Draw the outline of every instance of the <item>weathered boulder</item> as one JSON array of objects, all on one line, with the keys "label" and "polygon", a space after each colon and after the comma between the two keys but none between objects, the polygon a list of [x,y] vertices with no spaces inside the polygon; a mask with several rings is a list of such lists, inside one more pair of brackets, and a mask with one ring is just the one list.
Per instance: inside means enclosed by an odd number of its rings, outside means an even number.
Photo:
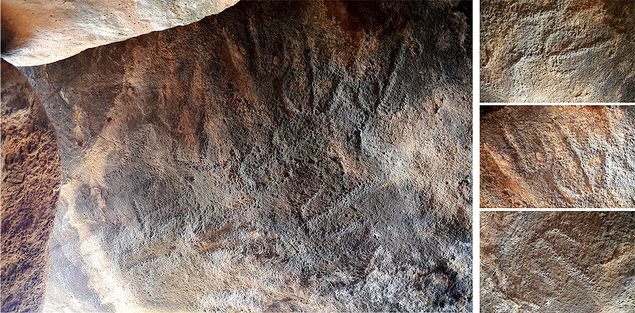
[{"label": "weathered boulder", "polygon": [[505,106],[501,107],[485,107],[486,111],[481,111],[481,142],[480,147],[481,207],[556,207],[560,208],[571,207],[585,208],[590,207],[635,207],[635,106]]},{"label": "weathered boulder", "polygon": [[63,179],[52,248],[52,268],[45,308],[51,311],[266,311],[388,311],[465,312],[471,309],[471,57],[470,2],[445,1],[397,2],[242,2],[218,15],[187,26],[154,33],[94,49],[50,65],[25,69],[54,120],[61,148]]},{"label": "weathered boulder", "polygon": [[207,16],[218,13],[235,4],[239,0],[175,0],[171,1],[157,0],[84,0],[80,1],[68,0],[3,0],[1,9],[2,19],[2,58],[17,66],[31,66],[54,62],[74,55],[84,50],[148,33],[198,21]]},{"label": "weathered boulder", "polygon": [[0,282],[2,298],[0,312],[39,312],[42,307],[48,265],[49,237],[52,231],[60,180],[61,165],[57,143],[54,131],[40,100],[33,91],[26,78],[12,65],[2,61],[1,74],[1,149],[2,154],[0,219],[2,224],[0,240],[1,250],[0,266],[1,270]]},{"label": "weathered boulder", "polygon": [[635,102],[635,59],[632,54],[635,49],[635,1],[629,0],[489,0],[481,2],[481,101],[486,102]]},{"label": "weathered boulder", "polygon": [[631,312],[635,306],[635,277],[632,272],[635,267],[635,212],[481,212],[481,312],[487,313],[492,312],[579,312],[624,313]]}]

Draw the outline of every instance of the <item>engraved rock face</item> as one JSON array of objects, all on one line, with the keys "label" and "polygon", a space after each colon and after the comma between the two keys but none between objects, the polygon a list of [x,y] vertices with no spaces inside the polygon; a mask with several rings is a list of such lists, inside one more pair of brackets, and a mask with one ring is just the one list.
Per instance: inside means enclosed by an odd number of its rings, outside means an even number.
[{"label": "engraved rock face", "polygon": [[507,106],[491,109],[481,113],[481,142],[480,147],[481,207],[528,207],[532,208],[549,207],[635,207],[635,106]]},{"label": "engraved rock face", "polygon": [[613,312],[622,313],[631,312],[635,304],[635,277],[632,272],[635,267],[635,212],[481,212],[481,312]]},{"label": "engraved rock face", "polygon": [[45,102],[45,107],[56,124],[62,154],[63,180],[52,249],[52,268],[46,302],[47,311],[229,311],[439,311],[468,312],[471,307],[471,32],[469,24],[470,4],[455,1],[393,2],[242,2],[216,16],[185,26],[90,50],[54,64],[24,69]]},{"label": "engraved rock face", "polygon": [[157,0],[83,0],[79,1],[73,0],[2,0],[2,58],[17,66],[31,66],[49,63],[69,57],[87,49],[123,40],[151,32],[191,23],[210,15],[218,13],[235,4],[239,0],[175,0],[171,1]]},{"label": "engraved rock face", "polygon": [[2,61],[1,139],[2,143],[2,178],[0,218],[2,224],[0,240],[2,257],[0,258],[2,303],[0,308],[1,312],[36,312],[41,309],[46,282],[46,271],[48,266],[49,236],[52,231],[59,186],[61,169],[59,153],[54,132],[42,105],[26,79],[17,69],[6,62]]},{"label": "engraved rock face", "polygon": [[596,0],[592,1],[578,0],[489,0],[481,2],[481,99],[485,102],[635,102],[635,59],[632,54],[635,49],[635,0]]}]

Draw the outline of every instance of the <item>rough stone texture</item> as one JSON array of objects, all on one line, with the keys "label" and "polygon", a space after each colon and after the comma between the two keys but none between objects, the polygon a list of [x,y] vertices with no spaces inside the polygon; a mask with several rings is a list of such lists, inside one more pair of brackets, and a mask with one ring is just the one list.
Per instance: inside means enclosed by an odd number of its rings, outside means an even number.
[{"label": "rough stone texture", "polygon": [[0,265],[1,269],[1,291],[2,297],[1,312],[36,312],[41,309],[43,296],[46,284],[46,271],[48,267],[48,244],[53,225],[61,173],[60,157],[54,132],[41,102],[31,88],[26,78],[14,67],[2,60],[1,75],[1,147],[2,151],[0,220],[2,224],[0,237],[1,249]]},{"label": "rough stone texture", "polygon": [[481,101],[486,102],[635,102],[635,59],[632,54],[635,49],[635,1],[631,0],[482,0],[481,8]]},{"label": "rough stone texture", "polygon": [[573,312],[624,313],[633,312],[635,305],[635,212],[481,212],[481,312],[530,312]]},{"label": "rough stone texture", "polygon": [[197,23],[90,50],[52,65],[24,69],[45,101],[45,107],[56,123],[62,153],[63,177],[52,251],[52,273],[47,291],[46,310],[51,311],[258,311],[389,311],[462,312],[471,311],[471,32],[469,21],[471,3],[452,1],[401,2],[275,2],[242,2],[222,13]]},{"label": "rough stone texture", "polygon": [[481,207],[528,207],[532,208],[551,207],[563,208],[572,207],[635,207],[635,106],[504,106],[500,107],[485,107],[486,111],[481,111],[481,142],[480,147]]},{"label": "rough stone texture", "polygon": [[151,32],[191,23],[210,15],[218,13],[235,4],[238,0],[106,0],[3,0],[1,4],[2,20],[2,58],[17,66],[31,66],[49,63],[69,57],[89,48],[123,40]]}]

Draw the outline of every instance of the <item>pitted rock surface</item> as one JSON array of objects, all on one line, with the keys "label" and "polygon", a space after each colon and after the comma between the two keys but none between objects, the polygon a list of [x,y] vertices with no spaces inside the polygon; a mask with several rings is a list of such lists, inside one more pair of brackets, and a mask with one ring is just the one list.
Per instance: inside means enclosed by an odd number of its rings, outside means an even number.
[{"label": "pitted rock surface", "polygon": [[482,0],[481,7],[481,102],[635,102],[635,59],[632,54],[635,49],[635,1],[629,0]]},{"label": "pitted rock surface", "polygon": [[470,3],[454,1],[394,2],[242,2],[218,15],[184,26],[93,49],[51,65],[25,69],[57,126],[62,158],[63,180],[53,240],[51,275],[47,292],[46,311],[108,311],[387,311],[466,312],[471,310],[471,48]]},{"label": "pitted rock surface", "polygon": [[481,177],[481,206],[505,208],[512,207],[541,208],[547,207],[564,208],[635,208],[635,106],[493,106],[481,111],[480,173]]},{"label": "pitted rock surface", "polygon": [[628,313],[635,307],[635,277],[632,272],[635,267],[635,212],[535,212],[481,212],[481,312],[577,312]]},{"label": "pitted rock surface", "polygon": [[2,224],[0,232],[1,255],[0,262],[1,271],[0,282],[2,298],[0,312],[38,312],[42,307],[49,261],[49,237],[52,232],[60,181],[61,170],[60,157],[55,133],[40,100],[31,87],[25,76],[9,63],[2,61],[1,112],[1,149],[2,154],[1,173],[1,198],[0,219]]}]

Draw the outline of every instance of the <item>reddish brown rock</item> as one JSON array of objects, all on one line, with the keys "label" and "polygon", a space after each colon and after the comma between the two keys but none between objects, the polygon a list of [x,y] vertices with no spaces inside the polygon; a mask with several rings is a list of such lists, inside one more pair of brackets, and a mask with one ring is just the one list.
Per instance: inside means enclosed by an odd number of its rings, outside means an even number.
[{"label": "reddish brown rock", "polygon": [[1,230],[1,274],[2,312],[38,312],[42,307],[48,266],[49,236],[52,230],[60,180],[60,161],[57,143],[53,128],[39,99],[24,76],[14,67],[2,60],[2,98],[1,102],[2,178],[0,219],[2,223]]},{"label": "reddish brown rock", "polygon": [[481,101],[489,102],[635,102],[635,59],[632,54],[635,49],[635,0],[482,0],[481,5],[481,50],[480,57]]},{"label": "reddish brown rock", "polygon": [[485,107],[481,114],[481,142],[480,147],[481,207],[526,207],[531,208],[554,207],[562,208],[575,207],[581,208],[594,207],[635,207],[635,106],[507,106],[503,107]]}]

